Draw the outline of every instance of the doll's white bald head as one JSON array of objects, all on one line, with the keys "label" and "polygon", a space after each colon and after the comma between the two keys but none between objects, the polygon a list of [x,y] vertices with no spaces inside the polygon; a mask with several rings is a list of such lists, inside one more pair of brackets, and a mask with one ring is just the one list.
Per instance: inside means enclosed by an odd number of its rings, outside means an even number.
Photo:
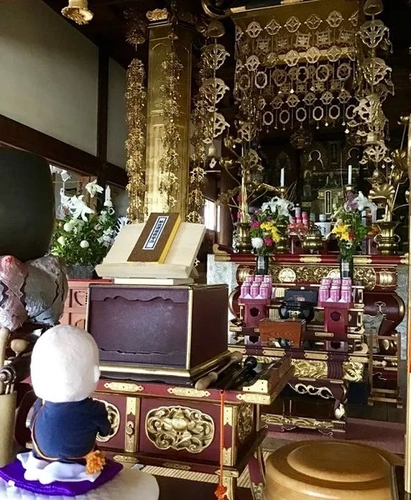
[{"label": "doll's white bald head", "polygon": [[98,348],[94,339],[90,334],[83,330],[72,326],[61,325],[52,328],[44,333],[37,341],[33,350],[31,364],[31,377],[34,391],[38,397],[47,401],[58,403],[63,402],[74,402],[83,400],[90,396],[94,391],[100,376]]}]

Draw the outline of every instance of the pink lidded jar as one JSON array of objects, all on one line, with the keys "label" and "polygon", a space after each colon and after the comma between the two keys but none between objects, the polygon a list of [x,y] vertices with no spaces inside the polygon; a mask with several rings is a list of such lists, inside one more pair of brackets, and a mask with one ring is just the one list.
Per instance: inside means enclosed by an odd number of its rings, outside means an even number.
[{"label": "pink lidded jar", "polygon": [[259,294],[262,299],[267,299],[271,298],[270,293],[270,288],[268,284],[266,283],[262,283],[260,287],[260,289]]},{"label": "pink lidded jar", "polygon": [[349,303],[351,303],[352,299],[352,291],[351,286],[345,286],[343,285],[341,289],[341,297],[340,302]]},{"label": "pink lidded jar", "polygon": [[245,283],[249,283],[251,285],[254,280],[254,276],[246,276],[245,281]]},{"label": "pink lidded jar", "polygon": [[244,298],[250,295],[250,284],[246,282],[241,286],[241,291],[240,298]]},{"label": "pink lidded jar", "polygon": [[264,279],[263,275],[256,275],[254,278],[254,282],[257,283],[261,284],[263,281],[263,277]]},{"label": "pink lidded jar", "polygon": [[319,289],[319,301],[320,303],[325,302],[329,299],[330,295],[330,288],[327,286],[325,286],[321,285]]},{"label": "pink lidded jar", "polygon": [[340,299],[340,287],[333,284],[331,287],[330,292],[329,301],[334,302],[338,302]]},{"label": "pink lidded jar", "polygon": [[253,283],[250,288],[250,295],[253,299],[254,298],[258,297],[260,291],[260,287],[258,283]]}]

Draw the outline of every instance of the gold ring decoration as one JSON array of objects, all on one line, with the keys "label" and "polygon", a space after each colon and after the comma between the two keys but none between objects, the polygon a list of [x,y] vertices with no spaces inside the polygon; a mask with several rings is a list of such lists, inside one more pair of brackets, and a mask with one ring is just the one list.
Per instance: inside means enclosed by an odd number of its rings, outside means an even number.
[{"label": "gold ring decoration", "polygon": [[101,443],[106,443],[115,436],[118,432],[120,425],[120,412],[118,408],[114,405],[104,400],[95,399],[95,401],[98,401],[104,404],[106,408],[108,414],[108,418],[111,426],[111,432],[106,436],[97,435],[96,440]]}]

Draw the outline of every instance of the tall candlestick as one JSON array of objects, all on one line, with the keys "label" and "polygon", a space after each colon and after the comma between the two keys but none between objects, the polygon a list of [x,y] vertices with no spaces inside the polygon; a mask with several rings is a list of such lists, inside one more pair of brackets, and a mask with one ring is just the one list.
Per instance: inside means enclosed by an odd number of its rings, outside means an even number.
[{"label": "tall candlestick", "polygon": [[105,194],[105,200],[104,205],[107,206],[112,206],[111,197],[111,191],[110,186],[107,185],[106,187]]},{"label": "tall candlestick", "polygon": [[284,187],[285,185],[285,168],[283,168],[281,169],[280,178],[280,187]]},{"label": "tall candlestick", "polygon": [[352,166],[350,163],[348,166],[348,185],[351,185],[352,183]]}]

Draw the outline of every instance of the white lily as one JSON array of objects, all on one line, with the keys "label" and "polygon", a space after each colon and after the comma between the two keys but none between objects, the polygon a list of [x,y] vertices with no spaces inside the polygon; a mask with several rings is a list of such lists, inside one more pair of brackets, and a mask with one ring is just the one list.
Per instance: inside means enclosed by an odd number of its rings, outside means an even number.
[{"label": "white lily", "polygon": [[86,223],[87,219],[87,214],[93,214],[94,212],[83,200],[84,196],[82,195],[80,196],[72,196],[70,202],[70,211],[74,219],[82,218]]},{"label": "white lily", "polygon": [[86,185],[85,187],[86,191],[90,194],[91,197],[93,197],[98,193],[102,193],[103,191],[103,187],[101,187],[98,183],[97,185],[97,180],[94,180]]}]

